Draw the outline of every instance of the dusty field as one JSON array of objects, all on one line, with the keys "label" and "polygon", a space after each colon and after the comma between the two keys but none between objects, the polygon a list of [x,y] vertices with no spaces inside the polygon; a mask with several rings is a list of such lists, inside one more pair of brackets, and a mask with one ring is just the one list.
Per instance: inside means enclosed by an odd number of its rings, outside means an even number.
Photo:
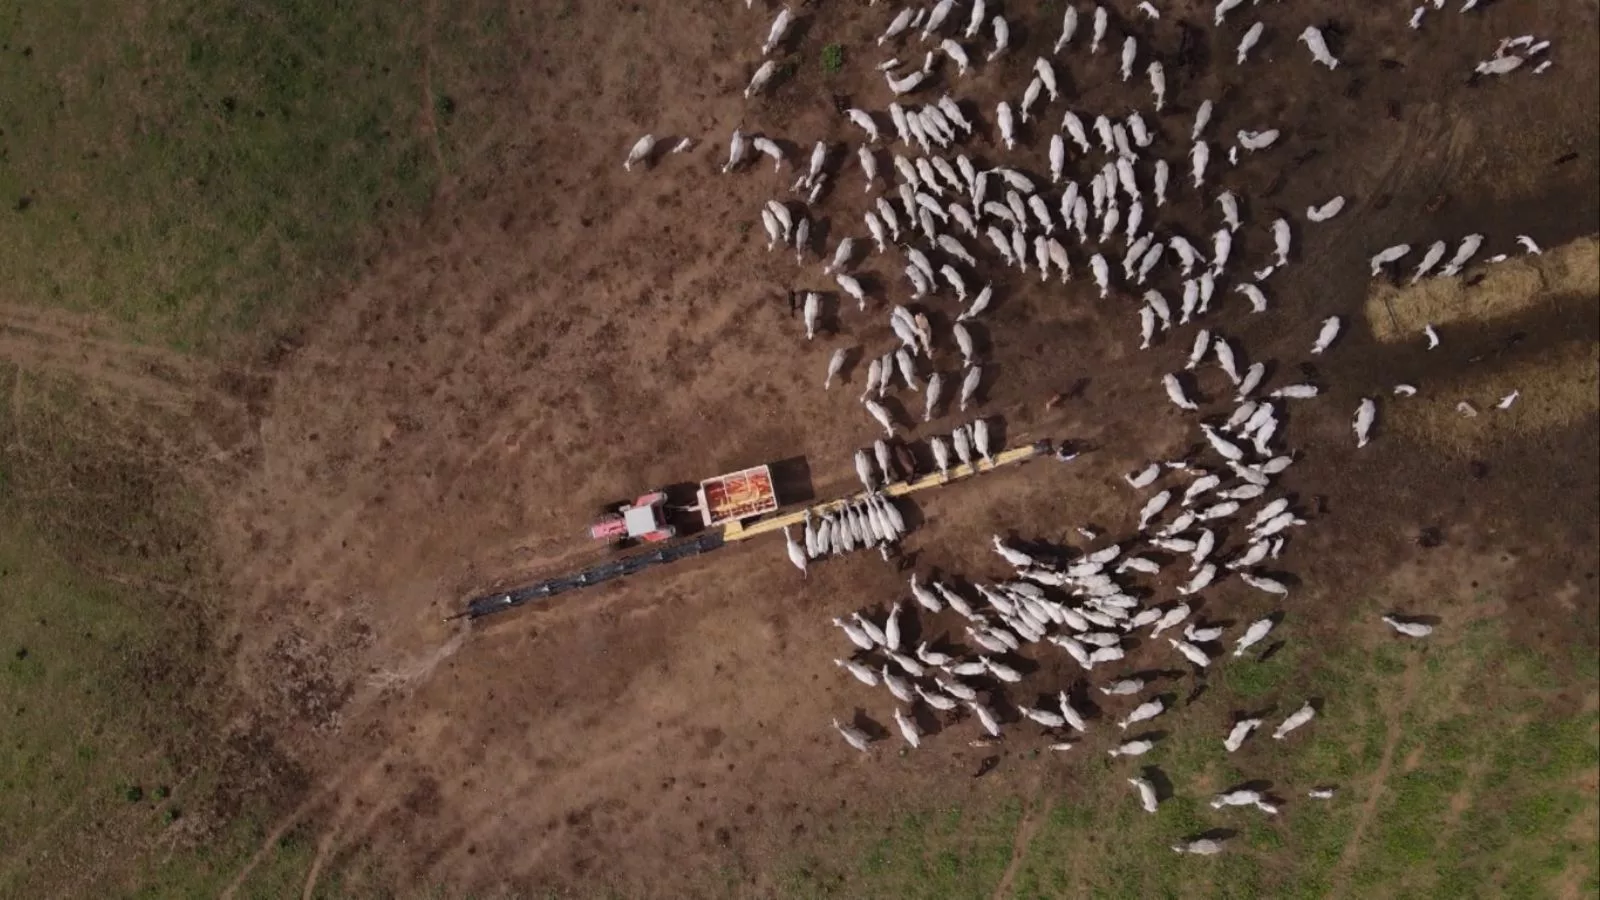
[{"label": "dusty field", "polygon": [[[833,347],[887,344],[885,316],[841,307],[813,345],[785,301],[790,288],[823,287],[817,261],[764,252],[755,210],[794,179],[759,163],[732,177],[717,174],[732,128],[765,132],[795,144],[856,142],[828,95],[880,109],[889,98],[871,66],[886,11],[833,1],[807,6],[789,46],[795,73],[764,100],[739,98],[770,17],[735,4],[641,2],[625,8],[550,3],[513,8],[508,33],[520,59],[515,80],[455,93],[459,108],[497,107],[500,120],[480,146],[461,148],[464,176],[445,186],[425,227],[391,236],[361,284],[329,301],[273,353],[213,376],[115,360],[94,364],[161,401],[187,390],[211,452],[193,464],[219,508],[215,535],[232,588],[226,637],[245,696],[231,727],[269,738],[304,771],[309,788],[261,849],[306,822],[318,837],[310,888],[353,858],[376,858],[402,882],[517,894],[564,888],[648,896],[773,892],[776,869],[845,815],[1070,791],[1101,762],[1030,760],[1023,728],[1002,751],[971,749],[965,721],[915,755],[850,755],[826,724],[856,708],[886,722],[887,699],[861,693],[831,665],[843,644],[827,617],[896,598],[904,579],[873,556],[829,562],[801,581],[771,539],[464,628],[440,622],[475,590],[587,560],[583,530],[598,504],[648,488],[769,460],[805,456],[819,497],[854,485],[849,453],[878,433],[853,400],[864,374],[852,364],[843,391],[819,389]],[[1351,205],[1327,227],[1297,229],[1296,264],[1274,279],[1272,312],[1247,319],[1227,300],[1213,323],[1256,359],[1301,367],[1315,320],[1336,312],[1356,322],[1367,299],[1366,256],[1384,246],[1483,231],[1497,253],[1523,232],[1550,248],[1598,230],[1595,13],[1587,3],[1547,9],[1507,1],[1473,18],[1439,17],[1419,36],[1404,29],[1405,10],[1324,12],[1346,25],[1338,72],[1312,71],[1289,36],[1305,23],[1291,5],[1260,7],[1274,35],[1248,76],[1230,66],[1231,43],[1217,36],[1194,68],[1178,68],[1179,22],[1204,15],[1174,7],[1148,34],[1167,63],[1174,140],[1201,98],[1217,98],[1219,131],[1277,122],[1285,142],[1222,176],[1248,203],[1235,258],[1257,263],[1271,250],[1263,222],[1342,192]],[[1593,295],[1483,323],[1452,322],[1441,350],[1378,342],[1360,327],[1309,371],[1329,392],[1294,411],[1285,436],[1305,457],[1285,478],[1318,515],[1283,559],[1304,587],[1290,641],[1345,642],[1333,610],[1424,555],[1415,538],[1437,527],[1455,552],[1507,558],[1497,580],[1514,639],[1565,660],[1574,639],[1596,647],[1596,413],[1581,403],[1552,426],[1467,445],[1397,428],[1357,455],[1347,432],[1356,399],[1404,379],[1443,393],[1597,338]],[[1072,437],[1100,448],[1068,468],[1045,461],[918,498],[923,524],[906,544],[918,567],[971,578],[997,574],[988,534],[1064,540],[1079,522],[1127,529],[1131,500],[1118,475],[1193,440],[1190,423],[1162,400],[1158,379],[1184,356],[1185,340],[1137,356],[1132,314],[1079,279],[1064,289],[1005,274],[980,335],[990,365],[977,412],[1003,422],[1007,442]],[[1028,62],[1055,33],[1058,5],[1014,4],[1013,54],[968,76],[960,94],[984,110],[1025,83]],[[1552,72],[1471,86],[1462,77],[1503,33],[1560,35]],[[1116,111],[1146,96],[1115,81],[1112,58],[1071,64],[1073,108]],[[643,132],[703,139],[694,151],[625,176],[619,162]],[[829,234],[857,231],[865,197],[852,161],[823,205]],[[1214,216],[1175,174],[1172,217],[1196,235]],[[1043,172],[1043,141],[1009,156],[985,133],[975,155]],[[1210,600],[1240,619],[1267,607],[1229,585]],[[1053,657],[1029,681],[1051,691],[1074,676]],[[846,48],[845,70],[825,78],[819,51],[835,41]],[[901,277],[877,257],[863,268],[899,296]],[[993,777],[968,777],[995,751],[1002,757]],[[1415,612],[1446,608],[1415,587]],[[41,365],[62,358],[28,340]],[[1481,359],[1517,330],[1528,338]]]}]

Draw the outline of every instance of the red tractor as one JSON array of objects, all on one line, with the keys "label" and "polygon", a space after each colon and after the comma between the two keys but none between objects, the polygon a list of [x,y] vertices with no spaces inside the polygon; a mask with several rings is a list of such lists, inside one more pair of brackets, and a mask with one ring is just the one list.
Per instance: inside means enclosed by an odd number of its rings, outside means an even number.
[{"label": "red tractor", "polygon": [[656,543],[669,540],[677,535],[677,528],[665,521],[667,494],[663,491],[655,491],[641,496],[633,501],[620,503],[608,508],[589,530],[591,538],[598,541],[607,541],[620,546],[626,546],[638,543]]}]

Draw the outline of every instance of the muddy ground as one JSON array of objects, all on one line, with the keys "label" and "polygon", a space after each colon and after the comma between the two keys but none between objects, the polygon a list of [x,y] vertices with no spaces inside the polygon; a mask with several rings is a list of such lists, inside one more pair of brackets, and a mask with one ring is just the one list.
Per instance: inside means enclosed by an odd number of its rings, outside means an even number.
[{"label": "muddy ground", "polygon": [[[900,597],[905,577],[870,554],[820,564],[802,581],[772,538],[465,627],[440,621],[477,590],[593,560],[583,529],[601,503],[763,461],[805,457],[817,497],[838,496],[856,483],[849,455],[879,433],[854,400],[865,374],[853,361],[842,388],[820,389],[833,347],[888,347],[885,295],[904,301],[903,279],[884,256],[862,264],[874,294],[868,314],[832,303],[825,335],[807,344],[787,291],[827,287],[818,260],[765,252],[756,210],[794,179],[761,161],[730,177],[718,173],[733,128],[768,133],[803,151],[817,138],[854,147],[860,135],[835,113],[832,94],[880,111],[888,102],[872,40],[891,12],[836,0],[808,5],[785,49],[795,69],[765,98],[740,98],[774,9],[648,0],[630,5],[537,3],[514,8],[511,36],[522,59],[516,83],[455,86],[456,105],[493,109],[499,123],[420,228],[391,234],[365,277],[271,353],[208,385],[230,399],[200,410],[213,453],[196,466],[219,500],[216,540],[233,590],[226,635],[247,702],[231,714],[232,728],[269,736],[311,784],[281,828],[316,823],[323,873],[357,854],[375,854],[399,879],[509,892],[603,882],[631,894],[677,895],[717,869],[761,872],[845,811],[1014,794],[1038,740],[1018,729],[993,778],[970,779],[980,755],[966,720],[913,755],[849,753],[826,723],[858,710],[887,724],[888,697],[859,691],[830,662],[846,648],[827,618]],[[1484,232],[1491,254],[1524,232],[1550,247],[1598,230],[1595,8],[1501,2],[1474,16],[1437,15],[1420,34],[1404,28],[1407,11],[1340,4],[1318,13],[1340,26],[1338,71],[1313,68],[1291,36],[1307,23],[1293,4],[1258,8],[1271,30],[1251,67],[1231,64],[1238,26],[1213,33],[1206,13],[1175,4],[1158,23],[1129,22],[1167,62],[1170,115],[1159,124],[1176,173],[1166,222],[1206,235],[1217,217],[1180,174],[1193,107],[1214,97],[1218,134],[1276,123],[1285,139],[1216,180],[1247,199],[1235,259],[1255,267],[1271,252],[1266,223],[1280,213],[1297,222],[1294,265],[1271,280],[1272,311],[1252,318],[1230,297],[1208,324],[1294,381],[1319,318],[1338,313],[1357,323],[1369,287],[1365,258],[1385,245]],[[1518,637],[1539,647],[1595,638],[1597,424],[1593,407],[1463,456],[1426,439],[1388,433],[1357,454],[1347,428],[1357,399],[1404,379],[1436,391],[1493,367],[1597,339],[1593,296],[1506,322],[1452,324],[1439,351],[1377,343],[1363,325],[1307,370],[1328,392],[1293,409],[1283,438],[1304,455],[1284,480],[1315,514],[1281,561],[1304,591],[1298,639],[1326,640],[1316,613],[1426,552],[1416,541],[1426,528],[1473,553],[1510,555],[1502,592]],[[1157,380],[1187,354],[1190,330],[1140,355],[1130,297],[1100,301],[1084,275],[1065,287],[997,273],[997,302],[978,328],[987,374],[976,411],[1002,425],[1007,444],[1071,437],[1097,448],[1069,467],[1045,460],[915,498],[922,524],[905,544],[918,569],[977,579],[1000,574],[988,535],[1067,541],[1081,522],[1126,531],[1134,503],[1119,474],[1194,442],[1192,422],[1164,401]],[[1044,142],[1027,129],[1015,154],[1000,149],[989,110],[1025,85],[1030,61],[1056,36],[1059,6],[1015,3],[1012,54],[960,80],[957,93],[984,121],[968,152],[1044,174]],[[1074,109],[1111,113],[1148,103],[1145,85],[1118,83],[1110,53],[1087,59],[1081,47],[1057,62]],[[1472,85],[1465,77],[1501,36],[1526,32],[1556,38],[1553,70]],[[861,175],[851,159],[820,206],[827,246],[860,229]],[[619,164],[635,136],[645,132],[699,138],[696,149],[627,175]],[[1302,223],[1301,210],[1337,192],[1350,200],[1344,215],[1319,229]],[[1227,584],[1207,600],[1242,617],[1268,607]],[[1051,656],[1025,685],[1051,691],[1075,677]],[[843,44],[845,70],[824,76],[820,48]],[[1179,65],[1185,26],[1197,27],[1198,63]],[[915,440],[963,421],[949,413],[910,431]],[[920,418],[920,397],[900,393],[902,422]],[[938,300],[928,311],[943,334],[955,306]],[[1060,785],[1091,772],[1063,763],[1048,776]]]}]

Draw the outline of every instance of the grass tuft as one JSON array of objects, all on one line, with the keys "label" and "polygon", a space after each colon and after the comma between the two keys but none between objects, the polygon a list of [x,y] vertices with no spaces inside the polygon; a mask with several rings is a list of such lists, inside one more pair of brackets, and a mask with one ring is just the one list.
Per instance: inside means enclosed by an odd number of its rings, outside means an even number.
[{"label": "grass tuft", "polygon": [[834,75],[842,69],[844,62],[844,49],[842,45],[835,43],[824,47],[821,54],[821,66],[825,75]]}]

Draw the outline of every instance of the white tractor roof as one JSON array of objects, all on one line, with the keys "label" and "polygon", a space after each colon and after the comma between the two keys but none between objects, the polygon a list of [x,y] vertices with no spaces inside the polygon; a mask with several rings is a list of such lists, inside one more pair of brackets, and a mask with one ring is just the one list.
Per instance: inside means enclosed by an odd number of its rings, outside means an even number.
[{"label": "white tractor roof", "polygon": [[640,537],[656,530],[658,526],[654,509],[650,507],[630,507],[624,513],[626,532],[629,537]]}]

